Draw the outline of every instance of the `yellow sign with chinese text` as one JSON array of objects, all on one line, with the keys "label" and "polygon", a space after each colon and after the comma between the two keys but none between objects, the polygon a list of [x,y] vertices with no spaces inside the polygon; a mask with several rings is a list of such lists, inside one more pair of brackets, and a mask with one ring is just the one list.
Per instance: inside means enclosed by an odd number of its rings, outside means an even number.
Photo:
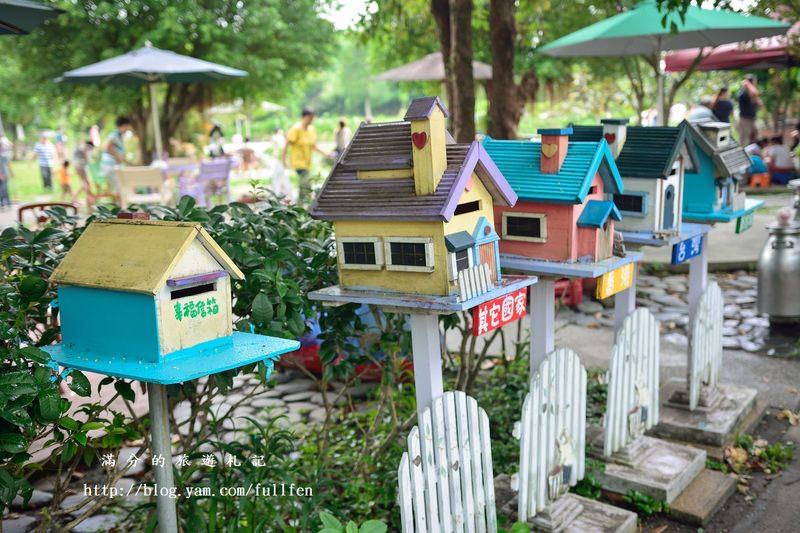
[{"label": "yellow sign with chinese text", "polygon": [[604,299],[615,294],[631,287],[633,279],[634,270],[634,263],[630,263],[602,275],[598,280],[596,294],[597,299]]}]

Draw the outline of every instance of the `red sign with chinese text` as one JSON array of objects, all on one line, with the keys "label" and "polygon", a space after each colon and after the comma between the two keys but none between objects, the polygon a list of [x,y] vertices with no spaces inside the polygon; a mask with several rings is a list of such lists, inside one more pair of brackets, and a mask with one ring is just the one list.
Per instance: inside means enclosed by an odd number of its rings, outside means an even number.
[{"label": "red sign with chinese text", "polygon": [[473,335],[480,336],[521,318],[526,315],[527,300],[528,288],[523,288],[492,300],[480,304],[473,309]]}]

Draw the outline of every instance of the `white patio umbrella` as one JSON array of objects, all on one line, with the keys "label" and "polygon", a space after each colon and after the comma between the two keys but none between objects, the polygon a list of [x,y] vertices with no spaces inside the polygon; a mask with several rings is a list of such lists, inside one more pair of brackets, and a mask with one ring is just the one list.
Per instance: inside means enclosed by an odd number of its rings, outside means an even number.
[{"label": "white patio umbrella", "polygon": [[55,81],[75,83],[135,84],[148,84],[150,92],[150,99],[156,151],[158,160],[162,157],[163,149],[159,120],[155,84],[160,82],[167,83],[201,83],[248,76],[247,72],[195,58],[156,48],[148,42],[143,48],[109,59],[66,72]]}]

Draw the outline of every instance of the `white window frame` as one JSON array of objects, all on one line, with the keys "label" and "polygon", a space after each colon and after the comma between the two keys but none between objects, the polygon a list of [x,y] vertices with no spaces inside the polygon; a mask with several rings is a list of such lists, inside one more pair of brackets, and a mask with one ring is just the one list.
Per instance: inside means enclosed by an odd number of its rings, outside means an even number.
[{"label": "white window frame", "polygon": [[[542,243],[547,242],[547,215],[540,213],[524,213],[509,211],[503,212],[502,221],[502,230],[503,238],[509,240],[517,241]],[[507,231],[507,221],[508,217],[531,218],[536,218],[540,219],[540,237],[527,237],[523,236],[509,235]]]},{"label": "white window frame", "polygon": [[[344,269],[355,270],[381,270],[384,265],[384,247],[380,245],[381,241],[380,237],[341,237],[336,239],[337,245],[337,251],[340,267]],[[373,265],[365,264],[352,264],[346,262],[343,244],[348,242],[353,243],[373,243],[376,261]]]},{"label": "white window frame", "polygon": [[[384,237],[384,251],[385,269],[392,271],[425,272],[433,272],[435,267],[434,258],[434,254],[433,239],[428,237]],[[420,243],[425,245],[426,265],[422,267],[418,266],[398,265],[392,264],[391,253],[391,243]]]},{"label": "white window frame", "polygon": [[[458,275],[457,265],[457,261],[456,254],[459,252],[448,252],[448,264],[449,280],[452,281],[456,280]],[[471,248],[466,248],[459,251],[467,252],[468,264],[469,264],[468,268],[474,267],[474,255]]]}]

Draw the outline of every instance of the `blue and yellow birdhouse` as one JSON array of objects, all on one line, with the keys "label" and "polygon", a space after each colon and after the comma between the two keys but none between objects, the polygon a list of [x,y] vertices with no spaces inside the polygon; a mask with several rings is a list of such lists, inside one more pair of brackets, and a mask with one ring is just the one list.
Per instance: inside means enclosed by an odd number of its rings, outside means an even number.
[{"label": "blue and yellow birdhouse", "polygon": [[120,377],[165,384],[181,382],[263,360],[268,362],[268,368],[282,354],[299,348],[296,341],[232,331],[231,281],[242,279],[244,275],[199,223],[125,219],[92,222],[51,276],[51,281],[57,284],[62,336],[62,344],[48,348],[55,361],[64,366]]}]

